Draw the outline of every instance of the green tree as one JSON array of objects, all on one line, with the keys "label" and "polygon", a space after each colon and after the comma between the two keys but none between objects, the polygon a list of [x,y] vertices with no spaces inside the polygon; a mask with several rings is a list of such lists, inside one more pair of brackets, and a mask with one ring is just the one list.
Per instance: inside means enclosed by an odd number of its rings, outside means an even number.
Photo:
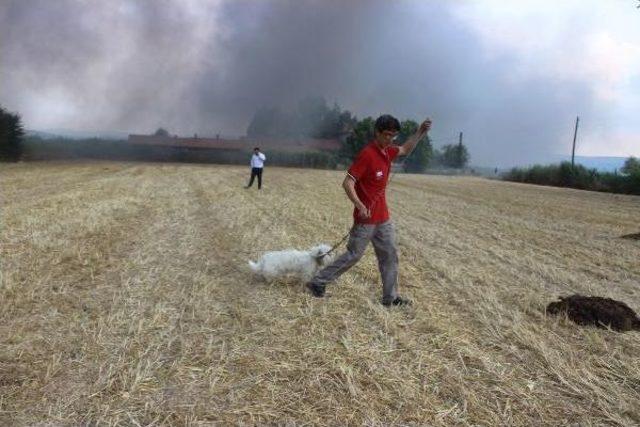
[{"label": "green tree", "polygon": [[442,164],[447,167],[456,168],[462,168],[466,166],[468,162],[470,157],[467,148],[461,143],[457,144],[452,144],[446,145],[442,147],[441,160]]},{"label": "green tree", "polygon": [[24,135],[24,129],[19,115],[10,113],[0,106],[0,160],[11,161],[18,161],[22,154],[22,142]]},{"label": "green tree", "polygon": [[286,112],[276,107],[263,107],[256,111],[247,129],[247,135],[254,138],[261,137],[285,138],[290,137],[315,138],[338,138],[352,130],[358,120],[348,111],[343,111],[337,103],[330,109],[326,101],[323,97],[306,97],[299,101],[294,112]]},{"label": "green tree", "polygon": [[155,136],[168,137],[170,136],[169,132],[165,129],[161,127],[157,129],[154,134]]},{"label": "green tree", "polygon": [[627,159],[626,160],[622,168],[621,167],[621,172],[628,175],[633,175],[640,174],[640,159],[632,156]]},{"label": "green tree", "polygon": [[302,99],[298,102],[297,109],[294,115],[294,127],[296,136],[318,138],[324,133],[323,125],[327,124],[326,120],[328,119],[331,111],[327,105],[326,100],[322,97],[314,97],[310,96]]},{"label": "green tree", "polygon": [[360,151],[374,136],[374,126],[375,122],[372,117],[367,117],[362,120],[356,122],[352,132],[346,139],[342,145],[341,157],[347,158],[353,160]]},{"label": "green tree", "polygon": [[[407,157],[404,162],[404,170],[407,172],[424,172],[428,167],[433,155],[433,148],[428,138],[424,138]],[[406,120],[401,123],[401,129],[398,137],[398,141],[400,144],[404,144],[408,138],[416,132],[419,126],[418,123],[412,120]]]},{"label": "green tree", "polygon": [[640,171],[622,175],[615,173],[605,172],[601,173],[594,169],[589,169],[579,164],[573,165],[569,162],[563,162],[559,164],[545,165],[537,165],[527,168],[514,168],[501,176],[504,180],[554,186],[575,188],[589,190],[631,194],[640,194]]},{"label": "green tree", "polygon": [[353,130],[357,121],[349,110],[342,111],[337,102],[333,107],[333,108],[325,112],[314,135],[312,136],[319,138],[326,138],[328,139],[339,138]]},{"label": "green tree", "polygon": [[250,123],[247,130],[247,136],[254,138],[265,137],[269,137],[273,138],[280,137],[290,137],[293,133],[292,119],[290,115],[275,107],[264,107],[257,110]]}]

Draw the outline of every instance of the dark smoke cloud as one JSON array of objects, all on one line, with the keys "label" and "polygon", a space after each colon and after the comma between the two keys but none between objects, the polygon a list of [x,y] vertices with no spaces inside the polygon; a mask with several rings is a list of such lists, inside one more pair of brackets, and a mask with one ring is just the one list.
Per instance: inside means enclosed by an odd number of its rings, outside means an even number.
[{"label": "dark smoke cloud", "polygon": [[[517,64],[516,59],[506,55],[488,60],[476,36],[452,14],[451,3],[444,2],[328,1],[230,1],[221,3],[160,1],[5,0],[0,7],[0,103],[23,114],[27,127],[55,123],[57,127],[150,132],[160,125],[180,134],[243,134],[255,109],[262,106],[292,107],[303,96],[320,95],[361,117],[388,112],[402,118],[420,119],[429,114],[435,121],[433,134],[436,145],[455,141],[458,130],[463,130],[475,164],[500,165],[541,160],[555,151],[558,143],[569,137],[576,110],[588,115],[595,107],[591,90],[582,84],[537,79],[512,85],[508,77]],[[53,109],[48,120],[46,110]]]}]

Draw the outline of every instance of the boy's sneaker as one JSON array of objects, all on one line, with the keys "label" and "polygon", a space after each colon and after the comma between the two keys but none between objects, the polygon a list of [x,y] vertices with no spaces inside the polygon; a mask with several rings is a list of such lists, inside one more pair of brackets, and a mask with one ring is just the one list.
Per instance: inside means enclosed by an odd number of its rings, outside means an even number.
[{"label": "boy's sneaker", "polygon": [[411,300],[406,299],[398,296],[394,300],[390,301],[383,301],[382,303],[383,305],[388,307],[393,305],[394,306],[409,306],[412,304]]},{"label": "boy's sneaker", "polygon": [[325,287],[321,286],[310,282],[305,285],[306,287],[314,297],[316,297],[321,298],[325,296]]}]

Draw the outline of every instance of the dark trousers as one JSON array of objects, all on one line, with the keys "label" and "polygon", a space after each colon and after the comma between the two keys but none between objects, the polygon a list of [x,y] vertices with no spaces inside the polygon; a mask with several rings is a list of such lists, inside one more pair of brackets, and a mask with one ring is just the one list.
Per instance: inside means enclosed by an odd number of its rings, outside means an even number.
[{"label": "dark trousers", "polygon": [[258,189],[261,189],[262,181],[262,174],[263,168],[257,168],[253,167],[251,171],[251,175],[250,180],[247,186],[247,187],[251,187],[254,181],[254,178],[257,177],[258,179]]}]

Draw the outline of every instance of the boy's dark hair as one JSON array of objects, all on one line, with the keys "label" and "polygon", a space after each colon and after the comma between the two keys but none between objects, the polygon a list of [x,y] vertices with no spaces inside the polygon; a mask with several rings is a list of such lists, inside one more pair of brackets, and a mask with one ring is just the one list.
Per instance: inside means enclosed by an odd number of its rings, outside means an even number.
[{"label": "boy's dark hair", "polygon": [[400,124],[398,120],[394,117],[388,114],[384,114],[377,118],[374,127],[377,132],[390,131],[395,131],[400,132]]},{"label": "boy's dark hair", "polygon": [[257,150],[259,150],[259,147],[254,147],[254,151]]}]

